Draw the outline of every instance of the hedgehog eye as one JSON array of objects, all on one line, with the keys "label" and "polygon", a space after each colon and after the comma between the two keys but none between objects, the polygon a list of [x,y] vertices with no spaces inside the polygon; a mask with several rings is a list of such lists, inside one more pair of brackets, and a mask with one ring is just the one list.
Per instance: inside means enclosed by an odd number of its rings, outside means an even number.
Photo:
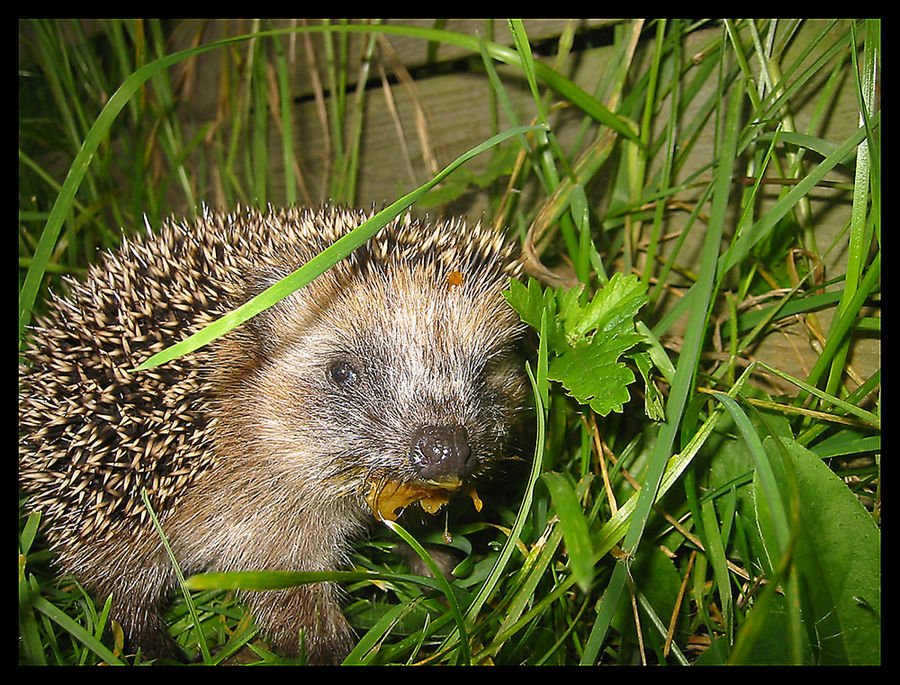
[{"label": "hedgehog eye", "polygon": [[336,385],[341,386],[351,385],[355,383],[358,377],[358,373],[355,367],[348,361],[344,359],[340,359],[331,363],[328,368],[328,373],[329,377]]}]

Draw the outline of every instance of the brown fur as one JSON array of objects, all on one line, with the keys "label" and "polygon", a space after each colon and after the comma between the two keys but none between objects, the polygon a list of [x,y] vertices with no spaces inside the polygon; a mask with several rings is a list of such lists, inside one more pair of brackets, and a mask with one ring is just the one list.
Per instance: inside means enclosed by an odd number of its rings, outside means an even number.
[{"label": "brown fur", "polygon": [[[359,212],[327,207],[322,210],[239,210],[230,216],[209,210],[193,225],[167,224],[159,234],[126,245],[92,270],[83,284],[72,282],[69,299],[56,299],[33,333],[34,348],[20,374],[20,480],[31,509],[43,510],[61,570],[74,575],[101,599],[114,594],[114,617],[121,623],[132,648],[140,648],[145,656],[179,658],[181,652],[166,632],[161,613],[176,578],[139,498],[145,488],[184,572],[248,570],[332,570],[345,566],[348,543],[364,526],[366,488],[371,481],[415,481],[420,468],[411,454],[433,447],[415,432],[420,426],[451,426],[467,438],[460,475],[465,479],[481,478],[509,454],[510,438],[524,401],[525,388],[513,347],[521,327],[499,293],[519,267],[497,234],[459,222],[419,223],[407,217],[396,220],[367,245],[302,290],[198,352],[147,373],[129,371],[148,356],[208,323],[289,273],[367,217]],[[331,583],[278,591],[245,593],[245,599],[276,651],[297,655],[303,642],[310,663],[340,661],[354,642]]]}]

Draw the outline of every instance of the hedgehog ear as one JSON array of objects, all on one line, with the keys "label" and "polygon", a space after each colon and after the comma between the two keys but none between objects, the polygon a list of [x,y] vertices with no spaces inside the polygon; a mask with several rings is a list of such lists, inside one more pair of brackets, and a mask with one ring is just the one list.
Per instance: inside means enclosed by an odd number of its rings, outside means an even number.
[{"label": "hedgehog ear", "polygon": [[[241,304],[245,303],[279,281],[285,275],[278,272],[273,268],[261,269],[247,275],[241,291]],[[284,299],[253,317],[244,324],[255,339],[262,341],[271,340],[271,328],[273,324],[273,320],[279,310],[284,307]]]}]

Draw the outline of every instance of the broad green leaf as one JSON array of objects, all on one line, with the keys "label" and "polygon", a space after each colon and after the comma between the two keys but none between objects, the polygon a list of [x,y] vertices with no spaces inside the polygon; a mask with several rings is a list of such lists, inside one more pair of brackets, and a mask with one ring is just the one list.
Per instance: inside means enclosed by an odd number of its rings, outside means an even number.
[{"label": "broad green leaf", "polygon": [[[820,664],[880,664],[881,566],[881,548],[880,531],[869,514],[841,479],[813,453],[794,441],[768,438],[763,442],[772,463],[779,489],[784,493],[788,493],[788,470],[781,460],[789,460],[795,478],[799,507],[796,544],[793,561],[802,580],[804,624],[814,637],[816,650],[815,661]],[[764,543],[770,548],[774,543],[771,531],[762,525]],[[763,496],[755,482],[757,499]],[[760,524],[764,523],[765,517],[759,516]]]},{"label": "broad green leaf", "polygon": [[504,297],[510,305],[519,315],[521,320],[536,330],[540,330],[541,320],[541,312],[546,308],[552,309],[551,314],[556,313],[552,298],[545,298],[545,293],[536,279],[530,277],[527,286],[517,280],[510,280],[509,289],[503,292]]},{"label": "broad green leaf", "polygon": [[598,415],[605,416],[612,411],[621,412],[624,405],[630,398],[626,385],[635,381],[633,372],[619,359],[623,352],[639,342],[641,338],[637,333],[631,333],[608,338],[597,335],[590,343],[571,348],[565,353],[549,362],[548,377],[563,384],[569,394],[583,404],[589,404]]},{"label": "broad green leaf", "polygon": [[[634,316],[647,299],[645,288],[636,277],[615,274],[603,289],[598,290],[589,302],[583,286],[542,290],[535,279],[530,279],[527,286],[514,281],[503,295],[524,321],[540,331],[542,313],[546,316],[546,331],[540,343],[547,345],[551,356],[547,377],[562,383],[569,394],[583,404],[588,404],[597,413],[604,416],[612,411],[621,412],[625,403],[631,399],[626,386],[634,381],[634,374],[620,359],[622,354],[644,339],[635,331]],[[641,358],[643,377],[649,378],[649,356]],[[661,406],[651,404],[648,409],[653,417],[662,416]]]},{"label": "broad green leaf", "polygon": [[580,335],[584,335],[595,329],[601,333],[610,333],[625,328],[630,330],[633,326],[632,320],[642,305],[647,302],[646,289],[635,274],[626,276],[617,272],[610,279],[606,285],[596,293],[590,304],[585,308],[583,316],[576,329]]}]

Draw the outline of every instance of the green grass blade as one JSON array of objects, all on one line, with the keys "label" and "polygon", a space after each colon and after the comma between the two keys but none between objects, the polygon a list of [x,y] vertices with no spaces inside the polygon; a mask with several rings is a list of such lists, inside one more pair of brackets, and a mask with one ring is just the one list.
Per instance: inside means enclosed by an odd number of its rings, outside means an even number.
[{"label": "green grass blade", "polygon": [[[831,365],[831,361],[858,317],[858,313],[869,296],[875,288],[881,274],[881,252],[879,251],[865,274],[859,288],[842,312],[836,316],[828,333],[828,339],[806,381],[810,385],[817,385],[819,380]],[[801,399],[806,395],[802,395],[797,399]]]},{"label": "green grass blade", "polygon": [[535,484],[540,474],[543,462],[543,445],[545,426],[545,411],[541,402],[541,389],[531,370],[530,365],[526,363],[526,371],[533,389],[537,422],[535,455],[524,496],[511,531],[494,565],[488,578],[482,585],[466,611],[466,620],[473,622],[486,602],[490,599],[515,548],[530,512],[533,500]]},{"label": "green grass blade", "polygon": [[451,587],[445,576],[418,541],[394,521],[382,521],[386,526],[405,541],[427,565],[441,590],[444,594],[457,627],[457,634],[462,637],[458,641],[460,658],[463,665],[470,665],[470,650],[465,619]]},{"label": "green grass blade", "polygon": [[791,533],[786,509],[776,484],[775,477],[770,463],[761,441],[749,419],[734,399],[724,393],[714,392],[713,396],[717,398],[730,413],[747,445],[754,462],[757,476],[760,478],[772,516],[774,529],[778,540],[781,554],[787,552]]},{"label": "green grass blade", "polygon": [[723,540],[721,527],[718,519],[714,499],[707,499],[699,503],[703,530],[705,534],[703,540],[706,552],[712,567],[722,611],[722,617],[727,640],[730,645],[733,641],[734,621],[734,605],[732,599],[731,586],[725,549],[727,541]]},{"label": "green grass blade", "polygon": [[572,486],[564,475],[556,472],[547,472],[542,474],[542,478],[549,491],[554,504],[565,541],[569,564],[577,584],[584,593],[589,592],[594,577],[594,564],[593,551],[584,510]]},{"label": "green grass blade", "polygon": [[211,572],[192,575],[185,580],[185,586],[190,590],[209,590],[214,589],[262,591],[283,589],[311,583],[330,582],[365,582],[382,581],[410,583],[436,590],[441,590],[439,582],[431,578],[408,574],[386,573],[371,571],[234,571],[230,572]]},{"label": "green grass blade", "polygon": [[186,583],[175,554],[170,545],[157,516],[151,505],[146,488],[141,488],[141,497],[154,527],[167,554],[174,570],[194,627],[196,632],[203,662],[207,664],[211,663],[210,653],[204,637],[201,624],[197,610]]},{"label": "green grass blade", "polygon": [[293,99],[291,93],[290,74],[280,37],[273,40],[275,51],[275,67],[277,79],[277,87],[279,110],[277,114],[280,118],[283,168],[285,183],[285,200],[288,205],[294,205],[297,201],[297,185],[298,179],[295,178],[295,167],[296,161],[293,146],[294,142],[292,110]]},{"label": "green grass blade", "polygon": [[[826,174],[843,161],[866,137],[866,126],[861,126],[797,184],[755,223],[740,234],[733,245],[733,250],[727,255],[723,255],[721,261],[722,274],[745,259],[752,247],[768,235],[781,219],[824,178]],[[873,127],[880,123],[880,113],[873,116]]]},{"label": "green grass blade", "polygon": [[34,608],[57,624],[73,637],[85,645],[107,664],[112,665],[126,665],[123,661],[117,657],[97,639],[62,611],[42,597],[34,597],[33,602]]},{"label": "green grass blade", "polygon": [[341,665],[365,665],[371,661],[375,654],[372,649],[385,638],[395,624],[407,613],[419,603],[420,598],[412,598],[393,607],[382,616],[360,639],[357,644],[344,660]]}]

